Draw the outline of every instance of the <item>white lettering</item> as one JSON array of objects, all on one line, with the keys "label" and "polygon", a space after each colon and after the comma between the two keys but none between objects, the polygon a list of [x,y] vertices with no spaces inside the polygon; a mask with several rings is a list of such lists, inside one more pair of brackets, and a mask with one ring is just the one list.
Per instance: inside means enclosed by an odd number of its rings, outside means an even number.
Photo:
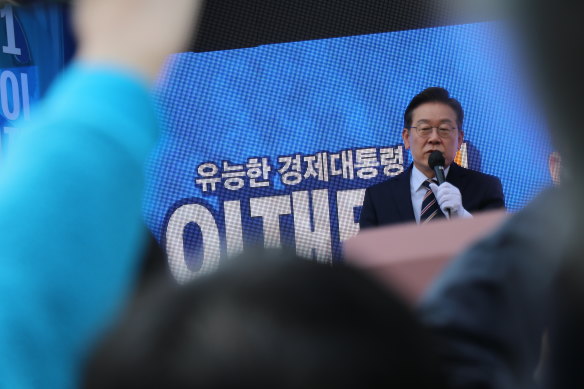
[{"label": "white lettering", "polygon": [[240,201],[228,201],[224,203],[225,226],[227,255],[232,256],[237,254],[243,251],[242,219]]},{"label": "white lettering", "polygon": [[292,197],[294,212],[295,243],[297,254],[304,257],[313,258],[313,249],[317,260],[324,263],[332,264],[332,253],[328,194],[328,190],[316,190],[312,192],[313,223],[315,228],[311,228],[311,218],[308,192],[296,192],[292,193]]},{"label": "white lettering", "polygon": [[279,217],[282,215],[286,215],[291,213],[290,196],[286,195],[281,196],[276,196],[256,198],[250,199],[250,209],[252,217],[261,217],[263,220],[264,246],[268,248],[276,248],[281,246],[280,228]]},{"label": "white lettering", "polygon": [[[183,283],[199,275],[209,273],[213,271],[218,267],[221,254],[219,232],[214,218],[211,212],[204,206],[197,204],[189,204],[179,208],[174,212],[169,221],[166,232],[166,250],[168,254],[170,267],[172,273],[179,283]],[[186,226],[191,223],[194,223],[198,225],[201,231],[203,239],[203,263],[200,271],[196,272],[189,271],[185,261],[184,242],[184,231]]]},{"label": "white lettering", "polygon": [[2,47],[2,51],[6,54],[21,55],[21,49],[16,47],[16,46],[13,9],[11,5],[7,5],[0,10],[0,17],[6,19],[6,25],[7,45]]},{"label": "white lettering", "polygon": [[358,189],[354,190],[337,191],[337,204],[338,220],[340,241],[342,242],[357,234],[359,231],[359,225],[354,220],[354,209],[359,206],[363,205],[365,193],[365,189]]},{"label": "white lettering", "polygon": [[[12,121],[18,119],[20,112],[20,101],[18,80],[13,72],[6,70],[0,74],[0,96],[2,111],[5,118]],[[9,102],[9,83],[12,93],[12,109],[10,109]]]},{"label": "white lettering", "polygon": [[24,117],[27,121],[30,117],[30,98],[29,93],[28,74],[24,73],[21,73],[21,83],[22,105],[22,109]]}]

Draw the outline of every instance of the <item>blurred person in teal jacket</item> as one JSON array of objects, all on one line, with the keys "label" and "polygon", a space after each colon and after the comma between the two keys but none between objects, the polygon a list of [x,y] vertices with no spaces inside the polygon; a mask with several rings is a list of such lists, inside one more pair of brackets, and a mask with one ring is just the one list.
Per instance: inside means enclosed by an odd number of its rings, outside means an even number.
[{"label": "blurred person in teal jacket", "polygon": [[201,3],[197,0],[175,0],[171,8],[164,0],[78,0],[75,12],[75,21],[79,47],[75,62],[55,84],[12,143],[0,167],[0,360],[0,388],[68,388],[77,386],[81,366],[95,340],[117,312],[132,284],[144,236],[141,214],[141,199],[144,185],[143,170],[146,157],[157,139],[158,127],[148,89],[168,54],[182,50],[190,35],[195,13]]}]

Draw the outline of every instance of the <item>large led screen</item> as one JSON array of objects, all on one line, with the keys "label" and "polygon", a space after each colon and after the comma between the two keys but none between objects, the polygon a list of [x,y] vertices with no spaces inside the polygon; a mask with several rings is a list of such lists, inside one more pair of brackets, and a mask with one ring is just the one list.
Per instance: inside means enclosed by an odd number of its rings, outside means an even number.
[{"label": "large led screen", "polygon": [[181,282],[217,268],[221,257],[251,246],[290,246],[301,254],[329,264],[341,259],[341,243],[358,232],[358,218],[366,187],[400,174],[412,161],[402,142],[403,112],[412,97],[429,86],[442,86],[461,102],[465,111],[465,142],[456,160],[460,165],[500,177],[503,184],[507,209],[515,212],[551,181],[547,163],[551,148],[545,128],[526,83],[519,57],[503,26],[495,22],[469,24],[268,45],[242,49],[176,55],[170,60],[156,97],[164,129],[163,141],[148,166],[148,189],[144,207],[147,224],[166,249],[174,276]]}]

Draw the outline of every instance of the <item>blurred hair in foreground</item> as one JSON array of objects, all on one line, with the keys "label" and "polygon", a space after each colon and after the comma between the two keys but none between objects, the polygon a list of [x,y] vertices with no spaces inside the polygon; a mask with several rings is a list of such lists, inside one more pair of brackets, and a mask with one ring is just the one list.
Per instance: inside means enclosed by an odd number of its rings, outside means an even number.
[{"label": "blurred hair in foreground", "polygon": [[[581,66],[584,55],[584,31],[581,27],[581,19],[584,12],[584,3],[575,1],[560,2],[548,0],[513,0],[504,5],[519,34],[532,67],[531,71],[541,99],[545,106],[550,132],[556,147],[562,157],[562,178],[561,183],[562,201],[546,204],[550,211],[563,212],[565,225],[569,227],[570,235],[562,251],[557,253],[562,259],[562,267],[556,276],[556,282],[551,294],[553,301],[550,312],[550,376],[547,383],[552,387],[563,388],[581,388],[584,381],[584,371],[576,361],[581,360],[584,341],[581,329],[584,324],[584,260],[581,233],[584,229],[584,180],[579,170],[584,166],[584,154],[580,151],[584,136],[582,125],[582,110],[584,106],[584,71]],[[547,238],[551,242],[557,238],[557,232],[551,229]]]},{"label": "blurred hair in foreground", "polygon": [[442,379],[429,336],[412,313],[399,298],[359,271],[344,265],[332,267],[314,263],[283,251],[252,251],[228,263],[216,273],[194,281],[182,287],[162,286],[143,298],[126,316],[120,325],[101,346],[88,367],[85,388],[258,388],[345,388],[368,387],[399,388],[442,388]]}]

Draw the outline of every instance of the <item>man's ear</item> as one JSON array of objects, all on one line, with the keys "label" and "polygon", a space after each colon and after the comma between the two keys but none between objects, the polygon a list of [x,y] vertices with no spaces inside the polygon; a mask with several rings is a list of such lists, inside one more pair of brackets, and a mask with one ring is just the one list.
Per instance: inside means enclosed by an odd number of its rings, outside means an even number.
[{"label": "man's ear", "polygon": [[410,148],[409,135],[409,130],[406,128],[404,128],[402,132],[402,139],[406,150]]},{"label": "man's ear", "polygon": [[561,168],[561,157],[559,153],[560,152],[555,151],[550,154],[548,159],[549,167],[549,171],[552,179],[555,185],[558,185],[560,182],[561,172],[560,174]]},{"label": "man's ear", "polygon": [[464,141],[464,132],[463,130],[459,130],[458,133],[458,145],[457,149],[460,149]]}]

